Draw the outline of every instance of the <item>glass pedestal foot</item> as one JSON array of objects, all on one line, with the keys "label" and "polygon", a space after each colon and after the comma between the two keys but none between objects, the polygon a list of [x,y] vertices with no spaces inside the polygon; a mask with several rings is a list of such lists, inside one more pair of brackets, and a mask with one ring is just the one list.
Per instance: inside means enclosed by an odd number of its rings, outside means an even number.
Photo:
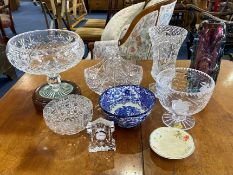
[{"label": "glass pedestal foot", "polygon": [[176,116],[175,114],[169,113],[164,113],[162,117],[162,119],[163,123],[167,126],[179,128],[184,130],[188,130],[192,128],[195,124],[195,119],[191,116]]},{"label": "glass pedestal foot", "polygon": [[79,87],[74,83],[70,81],[63,80],[60,84],[60,88],[54,90],[52,87],[47,84],[45,84],[37,88],[34,92],[32,97],[35,108],[39,111],[42,111],[45,105],[51,101],[51,100],[60,98],[70,94],[81,94],[81,91]]}]

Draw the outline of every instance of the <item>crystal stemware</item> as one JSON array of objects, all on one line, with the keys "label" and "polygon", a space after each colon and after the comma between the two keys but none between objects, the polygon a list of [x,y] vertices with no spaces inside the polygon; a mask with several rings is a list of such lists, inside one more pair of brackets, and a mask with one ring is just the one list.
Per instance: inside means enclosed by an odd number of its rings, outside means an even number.
[{"label": "crystal stemware", "polygon": [[7,56],[11,64],[20,70],[27,73],[39,75],[47,75],[47,80],[48,84],[43,85],[36,90],[34,94],[34,103],[37,104],[39,100],[42,107],[52,99],[57,99],[67,95],[78,91],[76,86],[74,83],[67,81],[61,81],[59,73],[63,72],[69,69],[79,63],[84,53],[84,44],[82,40],[79,35],[74,32],[64,30],[52,29],[47,30],[40,30],[32,31],[20,34],[10,39],[7,45]]},{"label": "crystal stemware", "polygon": [[162,117],[163,122],[166,126],[177,127],[186,130],[191,129],[195,124],[195,119],[191,115],[195,114],[203,110],[209,101],[212,95],[215,86],[215,82],[210,76],[203,72],[194,69],[188,68],[177,68],[175,69],[167,69],[163,71],[158,74],[156,80],[157,84],[156,85],[157,95],[159,99],[161,104],[168,112],[165,112]]}]

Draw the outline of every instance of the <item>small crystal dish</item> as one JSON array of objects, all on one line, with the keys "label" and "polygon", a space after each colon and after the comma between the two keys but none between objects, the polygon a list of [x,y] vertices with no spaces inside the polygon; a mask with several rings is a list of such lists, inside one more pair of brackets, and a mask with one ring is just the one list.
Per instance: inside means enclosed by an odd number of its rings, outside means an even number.
[{"label": "small crystal dish", "polygon": [[99,103],[101,108],[104,112],[109,120],[113,121],[119,126],[125,128],[129,128],[137,126],[139,124],[144,121],[151,112],[151,111],[155,104],[156,99],[153,93],[148,89],[140,86],[134,85],[120,85],[122,86],[118,86],[110,88],[105,91],[101,95],[99,99]]},{"label": "small crystal dish", "polygon": [[63,135],[72,135],[77,133],[85,129],[88,122],[92,120],[93,110],[93,105],[91,101],[87,98],[83,96],[79,95],[75,95],[73,94],[62,98],[53,100],[47,104],[43,110],[43,114],[46,125],[53,131],[58,134]]},{"label": "small crystal dish", "polygon": [[181,159],[185,158],[189,156],[194,152],[195,148],[194,142],[192,136],[188,133],[185,131],[181,129],[169,127],[162,127],[155,129],[150,135],[150,146],[153,151],[162,157],[169,159]]}]

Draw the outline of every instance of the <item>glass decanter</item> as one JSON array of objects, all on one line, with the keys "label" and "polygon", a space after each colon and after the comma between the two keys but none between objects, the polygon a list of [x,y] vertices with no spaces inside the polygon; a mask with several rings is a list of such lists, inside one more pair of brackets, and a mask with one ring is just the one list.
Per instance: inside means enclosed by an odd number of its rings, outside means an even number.
[{"label": "glass decanter", "polygon": [[177,68],[175,69],[167,69],[161,72],[157,75],[156,82],[157,97],[159,98],[161,105],[169,112],[165,112],[162,117],[163,122],[166,126],[177,127],[186,130],[191,129],[195,124],[195,119],[191,115],[195,114],[203,110],[209,101],[212,95],[215,85],[214,80],[207,74],[203,72],[194,69],[188,68]]},{"label": "glass decanter", "polygon": [[84,44],[82,40],[79,35],[74,32],[64,30],[51,29],[47,30],[40,30],[32,31],[20,34],[10,39],[7,45],[7,56],[11,64],[21,71],[31,74],[40,75],[47,75],[47,84],[40,86],[42,87],[37,88],[33,96],[34,105],[38,105],[40,109],[44,107],[51,99],[57,99],[67,95],[71,93],[78,93],[79,91],[74,83],[67,81],[61,81],[59,73],[63,72],[73,67],[80,62],[83,56],[84,52]]},{"label": "glass decanter", "polygon": [[200,26],[199,29],[198,33],[194,40],[194,45],[192,50],[192,54],[190,67],[204,72],[211,76],[216,82],[218,75],[220,68],[221,59],[224,53],[225,37],[225,29],[226,27],[224,23],[218,22],[203,21]]}]

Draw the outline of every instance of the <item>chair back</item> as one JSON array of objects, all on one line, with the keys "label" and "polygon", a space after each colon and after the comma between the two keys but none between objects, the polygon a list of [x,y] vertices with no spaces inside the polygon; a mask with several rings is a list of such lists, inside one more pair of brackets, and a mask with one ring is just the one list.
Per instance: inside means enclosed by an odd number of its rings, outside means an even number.
[{"label": "chair back", "polygon": [[159,25],[168,25],[172,16],[173,12],[176,2],[176,0],[164,0],[148,7],[147,5],[151,2],[147,2],[145,6],[145,9],[137,15],[129,26],[128,28],[119,41],[120,49],[121,52],[124,58],[129,59],[152,59],[151,54],[151,43],[148,32],[148,29],[154,26]]}]

